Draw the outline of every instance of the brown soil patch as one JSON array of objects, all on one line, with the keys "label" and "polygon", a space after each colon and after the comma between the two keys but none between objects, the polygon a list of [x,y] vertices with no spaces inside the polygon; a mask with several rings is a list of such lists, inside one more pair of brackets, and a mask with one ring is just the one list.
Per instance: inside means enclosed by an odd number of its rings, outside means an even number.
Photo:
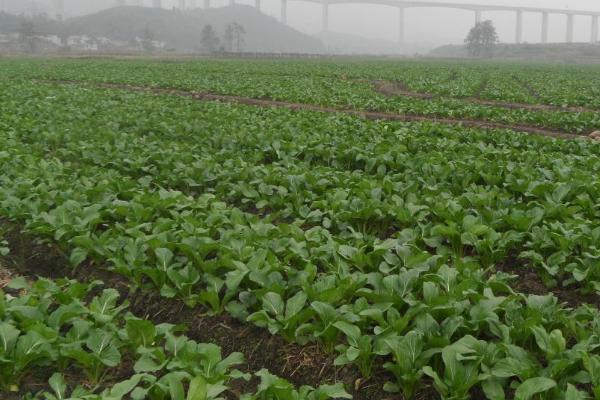
[{"label": "brown soil patch", "polygon": [[372,82],[373,83],[377,91],[382,94],[388,97],[403,96],[424,99],[431,99],[435,97],[433,94],[428,93],[424,93],[412,91],[403,83],[398,81],[391,82],[389,81],[377,80]]},{"label": "brown soil patch", "polygon": [[509,274],[518,276],[519,277],[511,282],[511,287],[517,292],[526,294],[541,295],[554,294],[561,302],[565,303],[570,307],[575,308],[584,304],[588,304],[600,309],[600,295],[582,293],[582,288],[574,286],[567,287],[563,287],[559,285],[550,289],[544,284],[538,270],[518,260],[517,256],[512,256],[495,266],[496,271],[501,271]]},{"label": "brown soil patch", "polygon": [[120,89],[162,95],[173,95],[192,98],[201,101],[215,101],[227,103],[247,105],[268,108],[283,108],[296,111],[300,110],[327,113],[341,113],[370,120],[384,120],[408,122],[426,122],[488,130],[511,130],[517,132],[563,139],[578,139],[586,136],[561,131],[539,128],[532,125],[518,124],[505,124],[468,119],[446,118],[439,118],[409,114],[397,114],[386,112],[363,111],[350,109],[341,109],[308,104],[279,101],[264,99],[259,99],[228,95],[223,95],[174,89],[161,88],[109,83],[95,83],[83,81],[61,81],[40,81],[40,82],[60,84],[86,84],[101,88],[112,89]]},{"label": "brown soil patch", "polygon": [[479,85],[477,87],[475,91],[474,96],[476,99],[481,100],[481,94],[484,92],[488,85],[490,79],[488,75],[486,75],[481,81]]},{"label": "brown soil patch", "polygon": [[7,286],[14,277],[12,273],[1,264],[1,261],[0,263],[0,290],[1,290]]}]

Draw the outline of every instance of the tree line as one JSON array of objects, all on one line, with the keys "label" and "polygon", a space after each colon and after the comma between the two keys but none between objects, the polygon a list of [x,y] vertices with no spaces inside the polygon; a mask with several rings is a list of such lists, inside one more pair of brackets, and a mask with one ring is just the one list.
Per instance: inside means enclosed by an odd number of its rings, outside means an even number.
[{"label": "tree line", "polygon": [[215,29],[209,24],[204,27],[201,33],[201,42],[202,48],[205,52],[212,53],[219,51],[232,52],[242,52],[245,43],[244,36],[246,33],[244,27],[236,22],[228,24],[222,38],[219,38]]}]

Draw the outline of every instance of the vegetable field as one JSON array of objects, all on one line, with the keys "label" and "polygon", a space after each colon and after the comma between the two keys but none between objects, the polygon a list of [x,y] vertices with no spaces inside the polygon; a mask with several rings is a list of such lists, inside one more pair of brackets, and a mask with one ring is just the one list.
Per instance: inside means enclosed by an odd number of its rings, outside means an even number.
[{"label": "vegetable field", "polygon": [[2,399],[310,400],[345,399],[600,400],[600,143],[585,137],[600,127],[600,70],[596,67],[409,61],[205,60],[201,61],[25,59],[0,59],[0,391]]}]

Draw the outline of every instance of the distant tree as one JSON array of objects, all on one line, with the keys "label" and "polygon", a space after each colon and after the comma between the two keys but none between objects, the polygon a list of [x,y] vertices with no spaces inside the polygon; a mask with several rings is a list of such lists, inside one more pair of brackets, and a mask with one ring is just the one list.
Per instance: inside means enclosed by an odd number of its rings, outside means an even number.
[{"label": "distant tree", "polygon": [[241,52],[245,41],[244,36],[246,32],[242,25],[238,24],[236,21],[227,25],[224,36],[226,50],[229,51]]},{"label": "distant tree", "polygon": [[493,55],[494,49],[498,41],[498,36],[492,21],[487,20],[478,23],[471,29],[465,41],[469,54],[475,57],[490,57]]},{"label": "distant tree", "polygon": [[154,34],[151,29],[147,26],[146,27],[142,35],[141,42],[142,47],[145,52],[150,52],[154,51]]},{"label": "distant tree", "polygon": [[64,28],[65,27],[61,28],[58,34],[58,36],[60,40],[61,46],[66,49],[68,46],[69,35],[66,29]]},{"label": "distant tree", "polygon": [[201,33],[201,43],[204,50],[210,53],[212,53],[216,51],[219,45],[220,41],[213,27],[209,24],[204,27]]},{"label": "distant tree", "polygon": [[244,36],[246,33],[245,29],[241,25],[237,23],[233,23],[233,30],[234,40],[236,47],[236,52],[241,52],[244,44],[245,43]]},{"label": "distant tree", "polygon": [[27,19],[24,18],[21,23],[19,30],[19,39],[28,49],[30,53],[35,53],[36,49],[35,42],[35,28],[33,20]]},{"label": "distant tree", "polygon": [[229,52],[233,51],[234,31],[233,26],[232,24],[228,24],[227,26],[223,37],[224,39],[225,50]]}]

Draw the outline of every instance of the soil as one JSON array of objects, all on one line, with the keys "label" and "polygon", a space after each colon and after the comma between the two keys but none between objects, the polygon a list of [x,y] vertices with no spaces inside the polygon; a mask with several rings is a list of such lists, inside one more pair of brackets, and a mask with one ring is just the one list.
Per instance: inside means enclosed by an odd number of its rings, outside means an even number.
[{"label": "soil", "polygon": [[600,296],[593,294],[587,294],[582,292],[582,288],[574,286],[565,287],[560,285],[560,283],[556,286],[550,289],[545,285],[537,269],[518,260],[517,256],[511,256],[497,265],[495,270],[518,276],[519,277],[511,282],[511,287],[517,292],[526,294],[541,295],[554,294],[561,302],[565,303],[570,307],[575,308],[582,305],[588,304],[600,309]]},{"label": "soil", "polygon": [[[58,80],[56,81],[40,81],[40,82],[60,84],[82,84],[109,89],[119,89],[163,95],[171,95],[187,97],[200,101],[215,101],[236,104],[241,104],[266,108],[277,107],[296,111],[301,110],[328,113],[341,113],[371,120],[384,120],[408,122],[429,122],[447,125],[460,126],[489,130],[505,129],[528,134],[564,139],[579,139],[586,136],[571,133],[564,131],[544,129],[532,125],[520,124],[503,124],[478,120],[451,118],[439,118],[409,114],[398,114],[386,112],[364,111],[349,109],[342,109],[299,103],[242,97],[241,96],[221,95],[199,92],[122,84],[108,83],[94,83],[83,81],[72,81]],[[431,95],[423,95],[425,98],[431,98]]]}]

